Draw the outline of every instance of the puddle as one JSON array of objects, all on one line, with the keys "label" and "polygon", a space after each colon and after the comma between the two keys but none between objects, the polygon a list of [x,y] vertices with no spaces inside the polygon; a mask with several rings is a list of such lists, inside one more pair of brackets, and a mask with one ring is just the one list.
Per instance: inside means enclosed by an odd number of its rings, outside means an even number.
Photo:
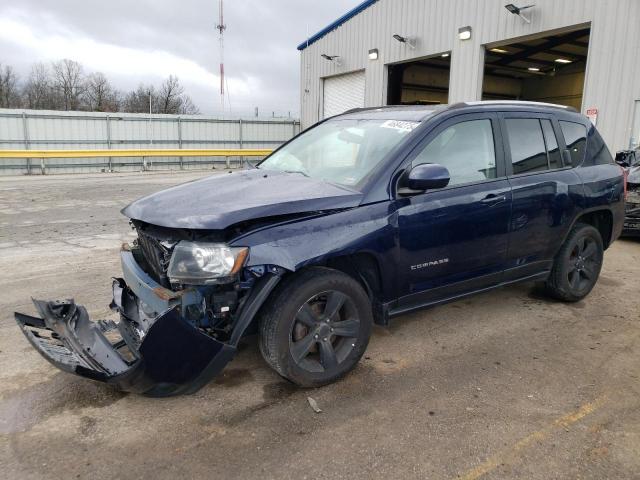
[{"label": "puddle", "polygon": [[263,390],[264,398],[266,401],[281,400],[288,397],[300,389],[301,388],[292,383],[287,381],[283,381],[264,385]]},{"label": "puddle", "polygon": [[231,427],[236,426],[250,419],[256,414],[266,409],[279,403],[299,390],[299,387],[290,382],[282,381],[265,385],[263,388],[264,393],[262,402],[244,409],[227,417],[222,420],[225,425]]},{"label": "puddle", "polygon": [[[29,430],[33,426],[47,419],[64,411],[80,410],[87,407],[102,408],[109,406],[124,397],[126,393],[117,390],[111,386],[75,378],[67,374],[62,373],[52,376],[51,380],[18,390],[0,400],[0,434],[7,434]],[[87,429],[94,428],[87,424]]]}]

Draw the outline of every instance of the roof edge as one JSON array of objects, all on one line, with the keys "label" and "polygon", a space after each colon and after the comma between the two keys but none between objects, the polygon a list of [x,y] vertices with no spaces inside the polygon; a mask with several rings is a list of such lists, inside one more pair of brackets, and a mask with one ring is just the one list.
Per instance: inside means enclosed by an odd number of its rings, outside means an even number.
[{"label": "roof edge", "polygon": [[379,0],[366,0],[321,30],[307,39],[296,47],[300,52],[343,24],[369,7]]}]

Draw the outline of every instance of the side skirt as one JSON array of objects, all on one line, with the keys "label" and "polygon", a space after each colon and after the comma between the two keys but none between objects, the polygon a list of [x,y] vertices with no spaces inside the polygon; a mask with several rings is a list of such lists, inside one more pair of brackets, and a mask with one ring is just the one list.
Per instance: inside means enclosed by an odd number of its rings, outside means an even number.
[{"label": "side skirt", "polygon": [[[507,281],[502,282],[486,287],[437,299],[428,300],[418,303],[408,303],[405,301],[403,306],[397,306],[397,301],[389,302],[383,305],[383,310],[386,314],[387,321],[384,323],[388,325],[388,319],[427,307],[448,303],[470,296],[514,284],[532,281],[546,280],[550,272],[549,269],[545,271],[535,274]],[[419,294],[415,294],[410,296],[423,296],[423,291]],[[441,287],[446,289],[448,287]]]}]

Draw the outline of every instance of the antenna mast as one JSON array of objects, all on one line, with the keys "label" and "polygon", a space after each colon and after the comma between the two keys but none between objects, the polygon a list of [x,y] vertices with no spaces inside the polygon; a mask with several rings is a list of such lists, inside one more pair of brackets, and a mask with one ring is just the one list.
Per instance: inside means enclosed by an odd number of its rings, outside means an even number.
[{"label": "antenna mast", "polygon": [[219,32],[220,65],[220,97],[221,101],[222,111],[224,114],[224,102],[225,88],[224,65],[224,32],[226,29],[226,25],[224,24],[223,11],[223,0],[219,0],[219,20],[216,28]]}]

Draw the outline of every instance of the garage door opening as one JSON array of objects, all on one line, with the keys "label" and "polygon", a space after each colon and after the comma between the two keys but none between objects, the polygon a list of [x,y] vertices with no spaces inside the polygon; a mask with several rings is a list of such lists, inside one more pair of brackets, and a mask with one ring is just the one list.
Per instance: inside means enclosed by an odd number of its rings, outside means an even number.
[{"label": "garage door opening", "polygon": [[427,58],[415,61],[388,65],[388,82],[387,105],[423,105],[444,104],[448,103],[450,68],[450,56],[448,52],[436,57]]},{"label": "garage door opening", "polygon": [[482,100],[524,100],[554,103],[573,107],[580,111],[582,106],[584,83],[589,41],[590,28],[542,37],[533,40],[488,46],[485,53],[483,88]]},{"label": "garage door opening", "polygon": [[350,109],[363,107],[365,103],[365,71],[357,71],[349,73],[324,78],[323,83],[323,118],[325,118],[340,114]]}]

